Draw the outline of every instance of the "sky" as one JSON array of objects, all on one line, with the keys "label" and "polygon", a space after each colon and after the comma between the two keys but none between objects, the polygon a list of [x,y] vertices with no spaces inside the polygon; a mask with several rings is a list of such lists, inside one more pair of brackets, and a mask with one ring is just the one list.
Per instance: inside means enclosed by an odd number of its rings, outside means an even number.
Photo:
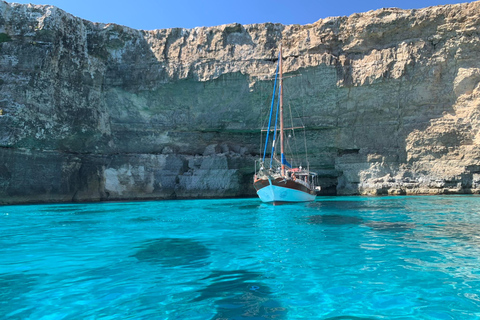
[{"label": "sky", "polygon": [[137,29],[149,30],[179,27],[187,29],[204,26],[214,26],[233,23],[249,24],[269,22],[287,24],[298,24],[302,25],[312,23],[327,17],[338,16],[348,16],[352,14],[383,8],[395,7],[405,9],[422,8],[437,5],[461,3],[472,1],[438,0],[281,0],[157,0],[25,0],[9,1],[10,2],[22,3],[47,4],[56,6],[71,14],[93,22],[114,23]]}]

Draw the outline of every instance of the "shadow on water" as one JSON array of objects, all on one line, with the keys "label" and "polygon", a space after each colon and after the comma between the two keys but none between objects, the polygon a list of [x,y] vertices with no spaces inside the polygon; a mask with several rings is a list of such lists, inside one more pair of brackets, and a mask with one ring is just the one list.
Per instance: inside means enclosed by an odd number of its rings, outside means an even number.
[{"label": "shadow on water", "polygon": [[0,274],[0,314],[1,314],[9,319],[27,319],[31,312],[28,301],[24,296],[32,290],[37,284],[40,275],[32,275],[12,273],[13,274]]},{"label": "shadow on water", "polygon": [[153,217],[142,216],[144,217],[139,217],[130,219],[131,222],[147,222],[153,221],[157,220]]},{"label": "shadow on water", "polygon": [[478,235],[480,228],[480,224],[476,223],[456,222],[450,222],[450,223],[442,225],[433,226],[429,227],[435,231],[436,237],[441,238],[445,237],[454,240],[461,241],[480,246],[480,238]]},{"label": "shadow on water", "polygon": [[[352,215],[330,214],[330,212],[350,210],[360,211],[363,210],[374,211],[384,207],[384,201],[380,202],[378,206],[371,206],[368,201],[327,201],[325,202],[317,202],[309,204],[308,207],[313,208],[320,208],[326,213],[319,215],[312,215],[307,217],[307,223],[317,225],[364,225],[369,227],[373,230],[381,232],[404,232],[408,230],[413,229],[416,227],[413,223],[402,222],[372,221],[368,222],[360,217]],[[399,209],[404,207],[391,207],[390,205],[389,209],[395,208]]]},{"label": "shadow on water", "polygon": [[119,210],[103,210],[99,209],[97,210],[87,209],[85,210],[77,210],[72,212],[73,215],[95,215],[102,214],[115,213]]},{"label": "shadow on water", "polygon": [[393,222],[379,221],[365,222],[362,218],[353,216],[339,215],[314,215],[308,217],[307,220],[309,224],[318,225],[330,225],[334,226],[349,225],[363,225],[369,227],[373,230],[379,232],[390,233],[394,233],[405,232],[412,229],[416,227],[414,223]]},{"label": "shadow on water", "polygon": [[42,212],[45,212],[50,213],[48,212],[55,213],[68,213],[77,211],[82,210],[83,206],[81,205],[70,205],[48,206],[48,205],[43,207],[39,210]]},{"label": "shadow on water", "polygon": [[256,203],[246,204],[228,203],[223,203],[213,204],[206,208],[212,211],[219,211],[219,209],[226,210],[232,209],[232,208],[236,210],[244,210],[248,211],[251,210],[255,210],[261,208],[262,204],[263,203],[260,202]]},{"label": "shadow on water", "polygon": [[176,238],[160,238],[157,239],[146,241],[133,256],[139,261],[142,262],[157,263],[167,267],[174,267],[178,266],[185,267],[201,267],[210,263],[205,260],[210,257],[210,252],[208,248],[200,242],[192,239]]},{"label": "shadow on water", "polygon": [[39,211],[50,213],[69,213],[74,215],[93,214],[104,213],[109,211],[107,211],[96,209],[95,210],[89,209],[85,209],[85,207],[79,206],[67,206],[63,207],[47,207]]},{"label": "shadow on water", "polygon": [[287,311],[279,302],[270,298],[271,290],[259,280],[261,278],[261,274],[244,270],[239,270],[235,271],[214,271],[207,277],[200,280],[210,283],[204,288],[197,291],[200,295],[191,301],[193,302],[214,299],[217,307],[217,314],[211,319],[242,319],[246,318],[251,319],[281,319],[285,318]]},{"label": "shadow on water", "polygon": [[312,215],[307,218],[309,224],[322,225],[358,225],[363,223],[363,219],[358,217],[342,215]]},{"label": "shadow on water", "polygon": [[42,212],[49,213],[68,213],[74,215],[89,215],[108,214],[121,212],[129,209],[129,206],[120,206],[116,205],[114,206],[105,204],[89,205],[85,205],[70,204],[66,205],[49,205],[39,210]]},{"label": "shadow on water", "polygon": [[319,208],[327,210],[343,211],[348,210],[354,210],[358,211],[360,210],[375,211],[380,209],[384,210],[386,209],[390,210],[395,209],[404,209],[404,206],[398,205],[398,203],[378,200],[372,201],[354,201],[342,200],[340,201],[318,201],[310,203],[307,206],[310,208]]},{"label": "shadow on water", "polygon": [[379,221],[375,221],[373,222],[365,223],[365,225],[371,228],[376,231],[383,232],[393,232],[391,233],[400,232],[404,232],[408,230],[413,229],[416,227],[414,223],[392,222]]},{"label": "shadow on water", "polygon": [[367,318],[363,317],[349,316],[337,316],[335,317],[331,317],[323,319],[326,320],[376,320],[376,318]]},{"label": "shadow on water", "polygon": [[73,226],[77,225],[82,226],[99,224],[99,221],[83,220],[62,220],[60,221],[56,221],[55,223],[56,225],[65,226]]},{"label": "shadow on water", "polygon": [[240,210],[255,210],[260,208],[261,206],[261,204],[251,204],[247,205],[243,205],[236,207]]}]

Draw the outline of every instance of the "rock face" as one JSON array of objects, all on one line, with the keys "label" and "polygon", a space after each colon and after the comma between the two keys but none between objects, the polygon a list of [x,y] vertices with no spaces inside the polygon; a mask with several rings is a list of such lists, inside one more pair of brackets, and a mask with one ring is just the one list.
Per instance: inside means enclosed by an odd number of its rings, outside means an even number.
[{"label": "rock face", "polygon": [[311,169],[320,173],[324,194],[403,194],[476,193],[480,191],[480,2],[434,7],[418,10],[383,9],[345,17],[328,18],[306,26],[271,24],[240,25],[236,24],[205,28],[143,31],[112,24],[91,23],[49,6],[11,4],[0,1],[0,203],[137,199],[161,199],[250,196],[255,194],[252,185],[254,162],[261,150],[260,128],[269,105],[278,47],[282,42],[284,50],[284,72],[292,76],[285,79],[285,105],[300,106],[299,116],[305,123]]}]

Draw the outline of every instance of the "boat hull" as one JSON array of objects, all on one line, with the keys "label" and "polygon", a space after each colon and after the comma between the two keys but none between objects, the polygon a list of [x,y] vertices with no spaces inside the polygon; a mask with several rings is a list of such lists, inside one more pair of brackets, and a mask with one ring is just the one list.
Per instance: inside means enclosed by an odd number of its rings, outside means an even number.
[{"label": "boat hull", "polygon": [[254,183],[254,185],[257,190],[257,194],[263,202],[272,203],[303,202],[310,202],[315,200],[316,196],[315,192],[298,183],[291,181],[286,180],[275,181],[268,180],[259,180]]}]

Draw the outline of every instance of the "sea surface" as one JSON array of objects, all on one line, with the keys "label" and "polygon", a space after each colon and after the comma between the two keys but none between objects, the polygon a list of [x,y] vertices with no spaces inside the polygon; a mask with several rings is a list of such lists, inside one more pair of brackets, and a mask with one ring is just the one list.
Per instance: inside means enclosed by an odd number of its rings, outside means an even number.
[{"label": "sea surface", "polygon": [[0,206],[0,319],[227,319],[349,319],[480,319],[480,196],[410,196],[406,197],[320,197],[315,203],[274,206],[262,203],[257,199],[235,199],[9,206]]}]

